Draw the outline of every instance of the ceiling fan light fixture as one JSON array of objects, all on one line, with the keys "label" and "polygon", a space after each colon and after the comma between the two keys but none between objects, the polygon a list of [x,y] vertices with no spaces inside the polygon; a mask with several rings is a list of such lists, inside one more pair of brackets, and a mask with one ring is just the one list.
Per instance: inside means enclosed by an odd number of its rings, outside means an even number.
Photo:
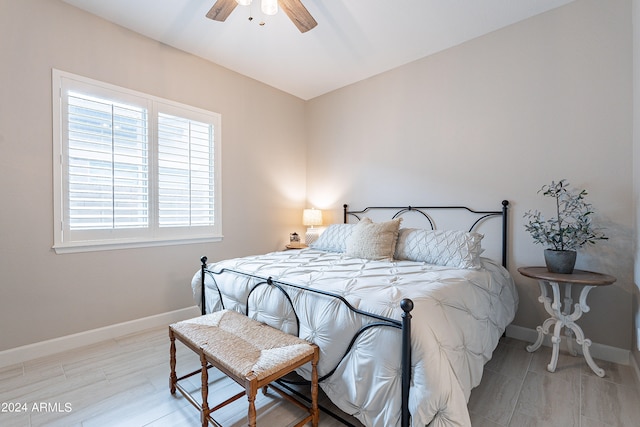
[{"label": "ceiling fan light fixture", "polygon": [[264,14],[270,16],[275,15],[278,11],[278,0],[261,0],[261,9]]},{"label": "ceiling fan light fixture", "polygon": [[[300,0],[260,0],[262,13],[266,16],[278,14],[279,6],[280,1],[284,12],[302,34],[314,28],[318,25],[314,18],[304,6]],[[207,18],[223,23],[238,5],[249,5],[253,2],[250,0],[215,0],[214,4],[206,15]],[[249,16],[249,22],[253,19],[251,15],[251,10]]]}]

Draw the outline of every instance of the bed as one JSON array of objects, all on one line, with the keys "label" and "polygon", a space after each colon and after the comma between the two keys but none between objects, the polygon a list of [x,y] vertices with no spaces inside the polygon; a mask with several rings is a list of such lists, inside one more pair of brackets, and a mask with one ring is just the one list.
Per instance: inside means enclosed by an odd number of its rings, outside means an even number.
[{"label": "bed", "polygon": [[[203,313],[232,309],[317,344],[321,352],[318,368],[321,387],[334,404],[367,426],[470,426],[467,402],[472,389],[480,383],[484,364],[488,361],[507,325],[513,320],[519,299],[513,280],[507,270],[507,200],[498,211],[477,211],[461,206],[397,207],[371,207],[355,211],[344,205],[344,224],[331,224],[309,248],[231,259],[209,264],[204,256],[202,266],[192,279],[193,294]],[[448,220],[460,212],[473,218],[465,227],[439,228],[432,212],[443,213]],[[484,241],[494,242],[479,231],[485,223],[498,222],[496,260],[488,256]],[[373,211],[392,212],[390,220],[372,220]],[[427,223],[418,227],[407,226],[409,218]],[[302,368],[298,373],[307,380],[311,372]]]}]

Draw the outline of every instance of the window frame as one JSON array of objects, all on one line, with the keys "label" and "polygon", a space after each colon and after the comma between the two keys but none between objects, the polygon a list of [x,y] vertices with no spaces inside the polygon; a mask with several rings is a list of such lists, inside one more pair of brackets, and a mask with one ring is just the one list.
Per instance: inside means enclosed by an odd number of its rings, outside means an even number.
[{"label": "window frame", "polygon": [[[222,241],[221,150],[221,114],[213,112],[66,72],[52,68],[53,157],[54,205],[54,240],[53,249],[58,253],[68,253],[211,242]],[[92,96],[100,96],[115,101],[146,108],[147,112],[148,190],[148,227],[128,229],[104,229],[78,232],[70,230],[65,213],[68,205],[69,188],[66,179],[66,149],[68,145],[66,103],[65,98],[69,90],[82,91]],[[210,226],[198,226],[160,227],[158,215],[159,186],[158,163],[158,117],[160,113],[175,115],[187,120],[203,122],[213,126],[213,182],[214,224]]]}]

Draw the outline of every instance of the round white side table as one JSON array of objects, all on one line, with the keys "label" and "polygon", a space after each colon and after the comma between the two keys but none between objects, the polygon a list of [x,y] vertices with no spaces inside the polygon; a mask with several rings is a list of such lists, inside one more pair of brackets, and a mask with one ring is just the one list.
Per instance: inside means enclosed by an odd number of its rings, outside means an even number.
[{"label": "round white side table", "polygon": [[[600,377],[604,376],[604,370],[598,367],[592,358],[589,349],[592,343],[591,339],[586,339],[581,328],[576,322],[583,314],[590,311],[587,301],[588,292],[595,287],[610,285],[616,281],[615,277],[590,271],[576,270],[570,274],[550,273],[546,267],[520,267],[517,271],[524,276],[538,280],[541,293],[538,301],[544,304],[545,309],[551,316],[542,325],[537,327],[538,337],[534,343],[526,347],[527,351],[534,352],[541,346],[545,335],[549,334],[550,327],[554,325],[553,336],[551,336],[552,346],[552,358],[547,367],[547,371],[554,372],[557,365],[560,341],[561,328],[566,327],[565,333],[569,350],[574,357],[577,353],[573,347],[572,336],[575,332],[576,343],[582,346],[583,354],[587,363],[594,373]],[[578,303],[571,310],[573,302],[572,285],[581,286]],[[561,301],[560,284],[564,284],[564,301]],[[549,297],[548,289],[551,288],[553,300]]]}]

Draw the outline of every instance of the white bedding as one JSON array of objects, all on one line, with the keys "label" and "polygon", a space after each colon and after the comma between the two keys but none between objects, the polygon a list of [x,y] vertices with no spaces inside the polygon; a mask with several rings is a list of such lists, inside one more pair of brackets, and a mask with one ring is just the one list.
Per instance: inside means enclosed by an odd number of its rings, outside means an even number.
[{"label": "white bedding", "polygon": [[[412,378],[409,405],[413,426],[470,426],[467,402],[472,388],[480,383],[484,364],[489,360],[506,326],[513,320],[518,302],[515,286],[508,272],[495,262],[483,257],[481,270],[457,269],[409,261],[373,261],[348,257],[343,254],[309,249],[298,251],[287,251],[234,259],[211,264],[208,268],[215,272],[231,269],[262,277],[323,290],[342,295],[354,308],[401,320],[400,300],[410,297],[414,303],[412,314]],[[336,405],[368,426],[393,426],[400,424],[400,362],[401,332],[394,328],[371,328],[362,334],[346,357],[342,359],[352,337],[361,326],[372,321],[350,311],[339,300],[287,288],[300,321],[299,336],[318,344],[321,350],[319,375],[323,376],[338,365],[335,373],[321,383],[321,387]],[[225,308],[245,312],[249,291],[257,281],[249,277],[226,273],[206,277],[206,312],[222,310],[216,286],[220,289]],[[249,299],[250,315],[295,334],[297,327],[282,293],[267,286],[259,286]],[[200,271],[193,276],[192,284],[195,300],[200,302]]]}]

